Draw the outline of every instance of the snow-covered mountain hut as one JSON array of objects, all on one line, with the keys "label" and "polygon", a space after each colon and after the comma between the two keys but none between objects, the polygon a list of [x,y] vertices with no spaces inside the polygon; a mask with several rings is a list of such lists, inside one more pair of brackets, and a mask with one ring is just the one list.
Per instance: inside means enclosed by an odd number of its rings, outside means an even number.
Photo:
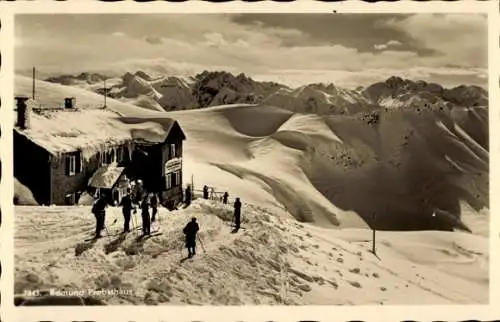
[{"label": "snow-covered mountain hut", "polygon": [[[159,193],[162,203],[171,207],[182,201],[182,145],[185,136],[177,121],[168,118],[162,119],[163,127],[146,120],[131,121],[108,109],[82,109],[75,107],[74,98],[65,99],[63,108],[44,108],[31,99],[24,97],[16,97],[17,105],[17,116],[14,128],[14,176],[24,185],[30,189],[39,204],[50,205],[71,205],[77,203],[80,195],[85,191],[95,192],[98,188],[111,194],[109,199],[110,203],[121,197],[125,190],[123,182],[127,179],[141,179],[149,192]],[[159,131],[154,131],[154,125],[161,127]],[[106,171],[112,168],[124,171]],[[109,175],[120,172],[119,177]],[[105,185],[101,187],[97,184],[105,181]]]}]

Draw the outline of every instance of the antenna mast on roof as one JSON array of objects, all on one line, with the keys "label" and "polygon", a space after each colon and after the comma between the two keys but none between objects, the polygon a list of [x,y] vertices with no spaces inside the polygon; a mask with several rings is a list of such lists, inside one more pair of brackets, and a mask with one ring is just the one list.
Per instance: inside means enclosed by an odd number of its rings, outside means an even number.
[{"label": "antenna mast on roof", "polygon": [[35,67],[33,67],[32,78],[32,98],[34,101],[35,97]]},{"label": "antenna mast on roof", "polygon": [[106,79],[104,79],[104,108],[106,108],[107,107],[106,102],[107,92],[106,83]]}]

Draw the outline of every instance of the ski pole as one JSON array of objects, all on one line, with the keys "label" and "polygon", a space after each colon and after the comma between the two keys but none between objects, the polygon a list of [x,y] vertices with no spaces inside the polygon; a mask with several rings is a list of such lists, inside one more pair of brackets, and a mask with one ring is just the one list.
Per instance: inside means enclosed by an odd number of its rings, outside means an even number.
[{"label": "ski pole", "polygon": [[136,211],[134,208],[134,213],[133,211],[132,217],[134,225],[134,230],[135,232],[138,228],[136,217]]},{"label": "ski pole", "polygon": [[[183,251],[184,245],[181,241],[180,253],[181,255],[181,259],[183,259]],[[183,238],[180,239],[183,240]]]},{"label": "ski pole", "polygon": [[200,237],[198,236],[200,235],[197,235],[198,239],[199,240],[201,245],[204,252],[205,254],[206,252],[206,251],[204,247],[203,243]]},{"label": "ski pole", "polygon": [[135,216],[132,212],[131,215],[131,217],[133,229],[134,230],[136,229]]}]

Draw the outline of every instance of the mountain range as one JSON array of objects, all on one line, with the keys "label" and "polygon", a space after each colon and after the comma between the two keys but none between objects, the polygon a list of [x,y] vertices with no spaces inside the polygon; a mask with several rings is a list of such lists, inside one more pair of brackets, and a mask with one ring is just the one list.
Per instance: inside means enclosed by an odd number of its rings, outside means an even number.
[{"label": "mountain range", "polygon": [[[81,73],[77,75],[64,75],[47,78],[48,82],[85,88],[100,94],[106,93],[110,97],[145,108],[162,111],[170,111],[202,108],[210,106],[245,103],[271,105],[295,112],[325,115],[349,115],[376,110],[381,107],[390,108],[408,107],[413,108],[430,106],[449,109],[455,106],[467,107],[488,105],[488,91],[478,86],[462,85],[448,89],[438,84],[421,81],[414,81],[393,76],[384,81],[375,83],[367,87],[354,90],[339,87],[333,84],[314,83],[295,88],[273,82],[256,81],[242,73],[236,76],[224,71],[205,71],[191,77],[165,76],[153,77],[142,71],[127,73],[120,77],[111,78],[98,73]],[[106,79],[106,88],[103,86]]]}]

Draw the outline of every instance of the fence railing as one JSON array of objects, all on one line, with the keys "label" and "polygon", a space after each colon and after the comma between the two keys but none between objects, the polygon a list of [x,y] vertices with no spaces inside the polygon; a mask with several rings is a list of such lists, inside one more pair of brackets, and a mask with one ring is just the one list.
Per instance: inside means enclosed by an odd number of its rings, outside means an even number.
[{"label": "fence railing", "polygon": [[[227,201],[227,204],[232,204],[236,201],[236,197],[231,197],[231,193],[228,191],[217,191],[217,187],[211,186],[207,186],[208,188],[208,200],[211,200],[223,202],[223,197],[226,192],[229,194]],[[192,200],[198,199],[199,198],[203,198],[203,189],[196,189],[194,183],[194,177],[192,174],[191,179],[191,180],[192,181],[185,183],[191,187]]]},{"label": "fence railing", "polygon": [[[208,194],[208,199],[213,200],[222,200],[223,197],[225,192],[219,191],[210,190],[210,188],[209,187]],[[194,190],[194,194],[198,197],[199,196],[203,197],[203,190]]]}]

